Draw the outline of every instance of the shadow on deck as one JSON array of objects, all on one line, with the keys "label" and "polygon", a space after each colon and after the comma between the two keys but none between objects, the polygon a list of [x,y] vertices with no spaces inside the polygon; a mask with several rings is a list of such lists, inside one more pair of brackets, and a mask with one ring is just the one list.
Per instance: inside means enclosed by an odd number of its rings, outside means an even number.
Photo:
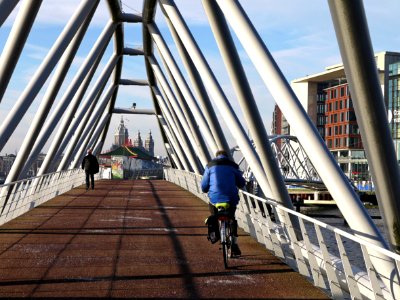
[{"label": "shadow on deck", "polygon": [[239,241],[243,256],[232,263],[232,269],[224,270],[221,252],[217,244],[212,245],[207,241],[204,220],[209,212],[205,203],[188,192],[166,181],[139,180],[135,181],[98,181],[95,190],[87,190],[82,186],[55,198],[14,220],[0,227],[0,297],[10,297],[135,298],[250,298],[277,299],[329,299],[326,295],[267,251],[247,234],[240,232]]}]

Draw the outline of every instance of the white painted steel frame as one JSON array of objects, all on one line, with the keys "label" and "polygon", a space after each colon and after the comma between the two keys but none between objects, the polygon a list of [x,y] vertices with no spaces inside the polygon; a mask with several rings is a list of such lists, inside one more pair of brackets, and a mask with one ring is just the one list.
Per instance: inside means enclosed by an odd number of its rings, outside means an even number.
[{"label": "white painted steel frame", "polygon": [[88,111],[86,115],[89,117],[87,122],[83,121],[82,123],[87,123],[84,126],[83,131],[78,142],[77,142],[74,150],[71,156],[73,159],[70,164],[69,169],[77,168],[89,148],[88,145],[106,107],[110,102],[112,96],[116,88],[115,84],[111,84],[107,90],[102,97],[103,97],[99,104],[97,105],[92,113]]},{"label": "white painted steel frame", "polygon": [[190,56],[186,50],[180,38],[170,20],[166,17],[166,21],[178,51],[192,84],[195,91],[203,113],[206,119],[209,126],[218,149],[225,149],[229,154],[229,146],[226,139],[207,92],[205,86],[199,73]]},{"label": "white painted steel frame", "polygon": [[[74,113],[74,118],[71,124],[68,124],[68,130],[64,136],[63,134],[63,141],[59,147],[59,151],[57,152],[65,151],[61,161],[56,171],[60,171],[67,168],[69,163],[73,158],[73,151],[80,138],[89,118],[98,102],[106,84],[110,77],[118,61],[119,57],[114,53],[110,58],[97,80],[76,113]],[[58,158],[56,154],[51,164],[54,169],[55,163]],[[69,144],[66,148],[63,145]]]},{"label": "white painted steel frame", "polygon": [[63,53],[90,12],[94,5],[98,4],[98,0],[94,0],[92,1],[82,1],[73,16],[69,21],[49,52],[35,73],[11,110],[8,114],[6,118],[0,126],[0,151],[2,150],[22,118],[25,114],[56,65],[59,61]]},{"label": "white painted steel frame", "polygon": [[229,28],[219,7],[214,0],[202,0],[211,28],[220,51],[237,98],[244,115],[250,134],[253,139],[256,151],[253,155],[258,155],[263,169],[270,185],[273,198],[286,207],[293,208],[292,202],[290,198],[282,176],[280,172],[271,148],[268,135],[257,106],[243,67],[231,35]]},{"label": "white painted steel frame", "polygon": [[175,115],[174,122],[183,143],[182,145],[194,171],[198,174],[202,174],[203,170],[202,166],[199,166],[196,153],[194,153],[196,146],[195,140],[184,115],[177,101],[175,96],[172,91],[170,86],[165,77],[155,58],[153,57],[148,59],[149,60],[155,76],[157,80],[165,94],[164,99],[169,107],[170,113]]},{"label": "white painted steel frame", "polygon": [[334,159],[328,149],[317,130],[294,93],[262,40],[252,25],[243,9],[237,1],[221,1],[217,0],[226,17],[249,56],[289,123],[293,125],[296,129],[296,134],[298,138],[336,202],[343,215],[351,227],[371,242],[387,248],[387,244],[369,216],[354,190]]},{"label": "white painted steel frame", "polygon": [[[237,1],[223,1],[217,0],[217,1],[249,56],[289,123],[295,125],[297,136],[329,191],[335,200],[342,214],[350,226],[361,237],[372,243],[388,249],[388,245],[380,232],[375,225],[346,177],[329,151],[314,125],[309,118],[307,114],[286,80],[264,43],[252,25],[243,9]],[[391,262],[387,262],[380,260],[380,263],[374,263],[375,268],[382,268],[387,274],[391,274],[395,273],[395,282],[397,277],[395,267]],[[396,290],[393,292],[397,295],[400,291]],[[393,283],[389,281],[385,283],[389,285]]]},{"label": "white painted steel frame", "polygon": [[205,165],[211,160],[211,156],[208,152],[207,147],[201,134],[197,124],[195,123],[193,114],[189,108],[187,102],[178,86],[176,81],[165,61],[162,55],[161,60],[165,70],[168,76],[168,78],[173,90],[171,90],[174,94],[179,108],[184,119],[189,131],[190,135],[193,139],[193,147],[198,157],[198,160],[200,173],[203,173]]},{"label": "white painted steel frame", "polygon": [[163,7],[167,18],[170,19],[175,29],[178,34],[198,71],[201,75],[204,82],[211,96],[221,113],[221,114],[237,142],[237,143],[246,157],[247,161],[251,167],[265,194],[271,197],[272,193],[270,185],[268,181],[264,170],[262,169],[260,161],[245,132],[223,91],[211,70],[197,44],[193,38],[188,28],[174,2],[167,0],[160,0],[159,2]]},{"label": "white painted steel frame", "polygon": [[[168,47],[159,30],[157,26],[154,23],[147,26],[155,44],[157,47],[161,56],[164,60],[179,88],[190,109],[193,114],[195,120],[200,128],[200,130],[204,135],[208,145],[214,155],[218,149],[216,143],[205,118],[190,89]],[[207,159],[210,160],[210,158],[207,149],[204,150]]]},{"label": "white painted steel frame", "polygon": [[[333,1],[328,1],[347,79],[356,116],[368,162],[374,184],[380,211],[385,224],[389,242],[393,250],[400,253],[400,171],[390,130],[377,67],[370,37],[362,0],[346,1]],[[400,297],[400,290],[398,296]]]},{"label": "white painted steel frame", "polygon": [[[28,1],[24,1],[20,8],[18,14],[3,50],[0,59],[0,104],[13,72],[17,63],[37,14],[42,3],[42,0],[30,0]],[[2,9],[6,10],[7,9],[0,4],[0,12]]]},{"label": "white painted steel frame", "polygon": [[101,149],[103,148],[103,144],[100,138],[100,136],[105,129],[105,126],[111,117],[111,114],[109,114],[107,109],[107,111],[105,111],[103,115],[99,121],[97,126],[89,142],[89,147],[93,149],[93,155],[97,156],[97,155],[101,153]]},{"label": "white painted steel frame", "polygon": [[173,162],[178,170],[182,170],[185,168],[184,167],[179,158],[176,154],[180,149],[178,147],[178,149],[173,147],[174,140],[167,123],[163,116],[161,115],[157,115],[161,129],[165,134],[167,138],[167,142],[165,144],[166,150],[167,152],[170,156],[173,161]]},{"label": "white painted steel frame", "polygon": [[[379,255],[370,259],[371,250],[395,259],[395,265],[399,266],[399,259],[392,253],[383,251],[372,243],[385,247],[385,242],[360,204],[360,202],[335,162],[273,60],[265,46],[257,34],[236,0],[226,1],[217,0],[218,4],[242,43],[288,120],[301,130],[298,135],[305,149],[312,159],[337,202],[351,227],[359,232],[372,236],[369,243],[360,239],[372,287],[377,297],[386,297],[387,291],[380,291],[380,283],[376,277],[376,272],[387,283],[396,285],[389,266],[382,272]],[[341,263],[345,265],[340,271],[337,265],[337,260],[327,253],[329,249],[320,246],[316,251],[308,236],[308,231],[302,230],[304,239],[302,243],[295,240],[295,235],[287,216],[297,215],[273,202],[258,199],[242,192],[241,212],[248,212],[240,221],[260,241],[264,241],[267,246],[290,265],[295,267],[305,276],[312,277],[316,285],[325,288],[329,287],[321,278],[322,274],[337,284],[329,286],[334,297],[341,297],[343,291],[335,288],[349,282],[347,290],[358,297],[357,290],[362,290],[359,280],[353,280],[353,270],[346,259],[346,252],[340,237],[346,235],[335,231],[337,243],[340,249]],[[229,124],[234,126],[232,131],[266,194],[270,196],[277,194],[270,191],[270,184],[279,189],[279,184],[268,181],[265,171],[265,162],[259,159],[218,83],[212,73],[173,2],[169,0],[159,0],[160,6],[167,17],[167,23],[203,110],[205,118],[210,125],[209,132],[206,125],[201,131],[209,143],[228,150],[225,137],[216,118],[204,86],[209,89],[210,94]],[[83,1],[24,91],[0,128],[0,151],[9,139],[19,121],[25,113],[57,63],[64,64],[62,54],[90,14],[99,1]],[[173,94],[168,84],[160,84],[162,78],[159,73],[158,82],[153,78],[155,73],[148,73],[150,86],[156,106],[157,119],[166,136],[164,143],[169,147],[168,152],[178,169],[196,170],[196,159],[193,154],[190,160],[186,155],[192,146],[197,151],[201,148],[192,136],[190,142],[182,149],[184,131],[190,132],[187,126],[183,126],[188,115],[183,116],[179,113],[182,103],[169,104]],[[120,21],[135,22],[143,21],[141,16],[121,14],[120,2],[111,0],[108,3],[112,12],[112,21],[104,30],[109,30],[109,36],[99,38],[85,65],[86,71],[78,76],[83,76],[95,71],[109,38],[114,34],[116,55],[142,55],[140,50],[121,48],[122,31]],[[56,178],[43,176],[33,182],[30,193],[24,188],[25,183],[18,183],[3,189],[11,192],[3,212],[7,213],[7,217],[13,217],[15,209],[36,195],[43,196],[44,191],[38,188],[41,183],[50,186]],[[157,46],[167,69],[177,96],[195,101],[184,80],[180,79],[180,71],[174,69],[174,64],[161,44],[157,42],[158,34],[155,26],[149,25],[153,19],[146,16],[143,32],[149,31]],[[92,137],[77,139],[72,148],[81,147],[79,153],[88,141],[96,147],[96,154],[103,145],[118,88],[116,88],[106,114],[96,113],[96,121],[100,121]],[[72,95],[78,95],[75,99],[78,106],[90,81],[83,82],[82,78],[72,84],[67,91],[61,105],[68,105],[72,99]],[[49,138],[52,129],[47,129],[41,132],[24,168],[29,168],[29,162],[35,159],[42,147],[35,147]],[[4,0],[0,2],[0,23],[4,21],[17,3]],[[234,64],[228,68],[237,68],[231,74],[243,76],[238,59],[233,59]],[[271,205],[277,220],[273,222],[267,212],[267,205]],[[58,148],[54,147],[52,157],[46,157],[46,167],[39,172],[44,173]],[[120,79],[120,71],[115,71],[114,76],[115,84],[128,82]],[[26,39],[26,35],[20,30],[10,38]],[[144,50],[146,64],[153,54],[149,52],[150,44]],[[329,228],[318,224],[316,234],[322,244],[324,237],[319,233],[320,227]],[[230,41],[222,38],[216,38],[222,46],[230,45]],[[231,58],[235,53],[233,49],[223,54],[223,58]],[[223,21],[222,15],[214,15],[213,11],[209,11],[210,15],[216,17],[216,21]],[[187,178],[179,177],[178,181],[181,185],[188,184]],[[300,229],[307,229],[302,220],[312,222],[301,216]],[[34,14],[33,10],[24,21],[32,22]],[[199,194],[200,190],[197,182],[191,187]],[[310,267],[305,264],[302,256],[309,257]],[[55,127],[60,116],[50,125]],[[72,117],[75,112],[71,107],[69,112]],[[324,268],[314,268],[323,262]],[[309,256],[310,251],[321,255]],[[11,64],[15,64],[18,58],[13,58]],[[145,1],[155,6],[155,1]],[[12,75],[12,71],[7,71],[7,76]],[[238,94],[247,92],[238,89]],[[208,132],[212,133],[213,144]],[[199,177],[189,175],[193,180]],[[158,89],[158,84],[163,85],[162,89]],[[118,69],[123,59],[118,62]],[[177,130],[182,125],[185,129]],[[260,162],[264,162],[264,170]],[[25,29],[31,26],[27,23]]]},{"label": "white painted steel frame", "polygon": [[[29,129],[24,138],[15,160],[5,182],[6,183],[12,182],[25,177],[27,172],[31,165],[27,161],[28,157],[32,154],[32,148],[35,144],[41,130],[50,111],[63,82],[71,65],[89,25],[97,6],[94,6],[91,13],[87,17],[63,55],[61,59],[45,93]],[[35,159],[38,157],[35,154]]]},{"label": "white painted steel frame", "polygon": [[[25,164],[22,174],[28,170],[42,149],[59,122],[60,122],[60,128],[58,129],[58,133],[52,141],[46,156],[38,173],[38,175],[42,175],[46,173],[55,154],[58,149],[73,115],[71,112],[76,110],[86,89],[90,82],[104,53],[105,49],[115,30],[115,24],[109,22],[103,30],[90,52],[75,75],[59,102],[41,130],[36,142],[31,151],[31,153]],[[62,118],[62,117],[65,113],[67,115]]]},{"label": "white painted steel frame", "polygon": [[165,118],[166,125],[168,126],[168,130],[164,130],[168,137],[173,148],[178,154],[181,162],[185,170],[192,170],[188,162],[189,160],[186,154],[188,150],[183,148],[184,146],[183,142],[169,109],[167,106],[165,98],[166,98],[159,89],[155,86],[153,86],[153,92],[157,100],[157,102],[161,109]]}]

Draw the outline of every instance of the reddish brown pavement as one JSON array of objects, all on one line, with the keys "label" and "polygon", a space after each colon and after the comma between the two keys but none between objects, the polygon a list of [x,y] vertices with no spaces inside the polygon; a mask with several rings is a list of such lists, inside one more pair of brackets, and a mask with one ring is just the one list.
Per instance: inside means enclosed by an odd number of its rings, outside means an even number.
[{"label": "reddish brown pavement", "polygon": [[313,286],[303,277],[266,251],[264,247],[241,231],[239,240],[243,256],[233,261],[232,268],[225,270],[218,244],[213,245],[207,240],[204,220],[208,214],[207,204],[176,185],[163,181],[103,181],[97,182],[96,189],[88,191],[82,186],[55,198],[14,220],[0,227],[0,298],[18,297],[125,298],[218,298],[299,299],[329,299],[325,294]]}]

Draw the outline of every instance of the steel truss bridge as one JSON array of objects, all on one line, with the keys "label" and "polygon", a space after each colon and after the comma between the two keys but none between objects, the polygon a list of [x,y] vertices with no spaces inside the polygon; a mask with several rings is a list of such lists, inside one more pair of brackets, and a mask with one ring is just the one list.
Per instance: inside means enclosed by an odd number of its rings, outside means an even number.
[{"label": "steel truss bridge", "polygon": [[[77,168],[87,148],[93,148],[95,153],[99,153],[103,147],[113,113],[155,114],[172,167],[166,171],[166,178],[202,197],[196,184],[206,164],[218,149],[230,149],[214,108],[218,109],[248,165],[268,200],[262,199],[243,193],[242,225],[300,273],[311,278],[315,285],[327,289],[333,298],[342,299],[344,294],[351,298],[400,299],[398,279],[399,256],[392,251],[400,250],[400,204],[397,195],[400,195],[399,172],[389,129],[362,1],[328,0],[329,5],[362,137],[376,189],[382,216],[386,223],[387,240],[372,221],[351,185],[338,166],[268,50],[267,43],[262,40],[238,1],[202,0],[203,5],[244,117],[242,124],[207,61],[204,52],[197,43],[174,1],[170,0],[144,0],[142,14],[123,13],[121,1],[108,0],[109,19],[76,72],[71,75],[70,68],[80,46],[84,42],[100,1],[82,1],[25,87],[0,125],[0,152],[4,148],[27,113],[34,114],[12,168],[0,190],[1,223],[5,223],[41,203],[82,183],[82,172]],[[317,172],[355,234],[345,236],[357,242],[363,251],[364,273],[355,273],[355,267],[348,261],[346,252],[340,240],[345,233],[326,226],[336,238],[337,256],[333,258],[317,228],[315,232],[317,242],[309,241],[310,229],[302,221],[305,217],[294,212],[281,171],[288,179],[298,168],[285,153],[277,153],[277,159],[259,111],[233,39],[234,34],[237,38],[291,126],[296,128],[297,138],[309,160],[303,162],[303,171],[312,177]],[[0,5],[0,26],[21,3],[17,15],[2,51],[0,62],[0,99],[3,103],[11,79],[20,76],[15,70],[30,34],[34,32],[36,17],[43,1],[1,0]],[[115,107],[120,85],[147,86],[155,109],[127,109]],[[125,56],[143,56],[147,78],[135,79],[122,78]],[[142,24],[142,48],[132,48],[125,44],[125,27],[131,23]],[[47,143],[51,144],[36,178],[21,180]],[[164,15],[169,35],[182,63],[178,62],[155,20],[158,14]],[[42,89],[46,90],[37,110],[31,105]],[[273,206],[279,222],[275,224],[269,216],[267,205]],[[318,266],[327,271],[323,280],[313,271]],[[315,228],[324,225],[308,218]],[[244,129],[245,125],[250,132],[251,142]],[[321,260],[310,254],[319,252]],[[72,78],[62,90],[67,78]],[[109,55],[108,47],[114,48]]]}]

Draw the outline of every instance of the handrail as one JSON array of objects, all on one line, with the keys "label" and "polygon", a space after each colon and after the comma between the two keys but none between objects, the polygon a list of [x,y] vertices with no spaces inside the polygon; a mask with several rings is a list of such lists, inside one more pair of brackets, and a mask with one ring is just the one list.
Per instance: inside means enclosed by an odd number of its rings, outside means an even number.
[{"label": "handrail", "polygon": [[400,255],[394,252],[390,251],[386,249],[370,243],[367,241],[355,235],[349,233],[345,231],[330,225],[322,222],[318,220],[289,209],[281,205],[270,199],[265,199],[249,193],[244,191],[239,191],[248,196],[258,200],[275,206],[278,208],[291,214],[315,224],[323,228],[330,230],[358,243],[367,246],[371,249],[378,251],[393,259],[400,261]]},{"label": "handrail", "polygon": [[[394,299],[395,292],[399,287],[399,283],[393,281],[392,274],[382,274],[372,264],[371,259],[385,261],[393,261],[394,273],[400,266],[400,255],[366,241],[360,237],[287,208],[270,199],[265,199],[240,190],[240,200],[236,215],[239,226],[251,235],[296,271],[305,276],[318,287],[326,291],[334,299],[360,299],[364,298],[373,299]],[[200,184],[201,176],[188,172],[169,168],[164,170],[166,179],[188,190],[203,200],[208,202],[207,196],[201,192]],[[303,239],[298,241],[293,227],[290,222],[289,216],[296,217],[299,221]]]},{"label": "handrail", "polygon": [[[1,225],[17,217],[39,205],[51,199],[60,194],[67,192],[77,186],[82,185],[85,181],[85,172],[81,169],[70,169],[68,170],[60,171],[29,178],[1,185],[0,186],[0,225]],[[99,175],[94,177],[98,179]]]}]

